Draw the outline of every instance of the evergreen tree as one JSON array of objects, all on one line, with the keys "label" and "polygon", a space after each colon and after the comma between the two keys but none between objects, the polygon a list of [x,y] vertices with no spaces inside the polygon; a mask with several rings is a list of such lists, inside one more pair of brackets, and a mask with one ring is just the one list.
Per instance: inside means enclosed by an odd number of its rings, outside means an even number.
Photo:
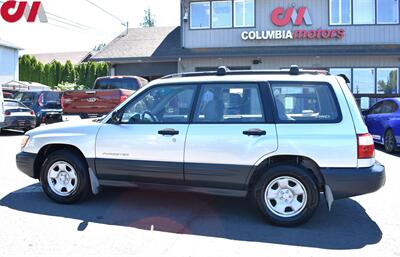
[{"label": "evergreen tree", "polygon": [[55,61],[48,65],[50,66],[48,80],[48,86],[52,88],[53,89],[58,85],[57,74],[57,69]]},{"label": "evergreen tree", "polygon": [[68,60],[64,66],[62,70],[62,74],[61,81],[62,82],[74,83],[75,81],[75,69],[71,62],[71,61]]},{"label": "evergreen tree", "polygon": [[50,81],[49,80],[50,74],[51,64],[46,64],[44,67],[44,78],[40,80],[44,81],[40,83],[42,83],[48,86],[50,85]]},{"label": "evergreen tree", "polygon": [[35,57],[31,57],[31,66],[29,74],[29,82],[39,82],[40,80],[40,69],[39,64],[36,58]]},{"label": "evergreen tree", "polygon": [[151,9],[146,9],[148,10],[144,10],[145,14],[143,20],[142,24],[141,22],[140,25],[142,27],[154,27],[155,25],[155,20],[154,16],[151,12]]},{"label": "evergreen tree", "polygon": [[97,78],[96,73],[97,67],[96,63],[91,62],[89,64],[88,62],[87,75],[86,83],[85,84],[86,88],[92,88],[95,80]]},{"label": "evergreen tree", "polygon": [[53,63],[55,67],[56,83],[55,87],[56,86],[62,82],[62,78],[63,66],[60,62],[56,61],[53,61]]},{"label": "evergreen tree", "polygon": [[34,81],[42,84],[46,84],[46,80],[47,80],[45,76],[44,67],[44,66],[40,61],[37,65],[35,70],[35,74],[37,81],[36,80]]}]

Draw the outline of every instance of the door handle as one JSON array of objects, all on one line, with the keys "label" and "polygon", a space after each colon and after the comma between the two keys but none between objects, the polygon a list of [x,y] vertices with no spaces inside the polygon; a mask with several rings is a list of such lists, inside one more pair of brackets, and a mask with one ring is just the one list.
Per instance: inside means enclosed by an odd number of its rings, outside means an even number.
[{"label": "door handle", "polygon": [[266,135],[266,131],[259,129],[249,129],[251,130],[243,131],[244,136],[245,135],[250,136],[264,136]]},{"label": "door handle", "polygon": [[165,136],[171,136],[178,135],[179,133],[179,131],[172,129],[169,128],[165,129],[158,131],[158,134]]}]

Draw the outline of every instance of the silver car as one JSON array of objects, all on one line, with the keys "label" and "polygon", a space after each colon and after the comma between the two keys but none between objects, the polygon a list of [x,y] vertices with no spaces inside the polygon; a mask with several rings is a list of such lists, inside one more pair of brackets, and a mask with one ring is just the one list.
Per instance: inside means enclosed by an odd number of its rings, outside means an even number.
[{"label": "silver car", "polygon": [[153,188],[159,190],[171,190],[241,197],[251,195],[268,221],[281,226],[293,226],[303,223],[311,217],[320,201],[320,194],[324,193],[329,209],[335,200],[376,191],[385,184],[385,168],[376,162],[374,144],[351,93],[342,77],[311,70],[301,70],[294,66],[289,70],[259,71],[231,71],[223,67],[214,72],[177,74],[160,79],[139,90],[104,119],[57,124],[39,128],[27,133],[22,144],[22,152],[17,155],[17,166],[26,174],[41,181],[45,193],[56,202],[70,204],[84,199],[89,195],[98,193],[100,187],[108,186]]}]

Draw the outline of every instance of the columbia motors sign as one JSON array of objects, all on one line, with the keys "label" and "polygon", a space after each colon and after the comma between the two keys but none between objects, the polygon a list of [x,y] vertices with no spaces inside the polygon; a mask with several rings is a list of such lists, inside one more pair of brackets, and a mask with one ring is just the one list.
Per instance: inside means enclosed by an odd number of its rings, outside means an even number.
[{"label": "columbia motors sign", "polygon": [[[325,29],[319,28],[317,29],[297,29],[287,30],[281,29],[275,30],[253,31],[246,31],[242,32],[241,36],[243,40],[292,40],[315,39],[319,40],[330,39],[343,39],[345,35],[345,30],[341,29]],[[283,27],[287,25],[292,25],[294,28],[302,25],[311,26],[313,25],[310,13],[307,7],[302,7],[298,8],[292,7],[286,9],[282,7],[278,7],[272,11],[271,20],[274,25],[278,27]]]},{"label": "columbia motors sign", "polygon": [[31,6],[27,1],[16,1],[10,0],[2,3],[2,5],[0,1],[0,15],[1,19],[7,22],[12,23],[16,22],[20,20],[24,17],[25,21],[30,23],[35,22],[37,19],[41,22],[48,22],[48,20],[43,6],[40,1],[34,1]]}]

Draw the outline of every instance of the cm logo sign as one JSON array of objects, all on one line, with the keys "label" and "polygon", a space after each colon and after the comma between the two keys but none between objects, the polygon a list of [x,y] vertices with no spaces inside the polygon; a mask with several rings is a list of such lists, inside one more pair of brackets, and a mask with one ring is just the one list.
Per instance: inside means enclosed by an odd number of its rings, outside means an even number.
[{"label": "cm logo sign", "polygon": [[0,7],[0,16],[6,21],[10,23],[14,23],[20,20],[24,16],[27,22],[31,23],[35,21],[38,17],[40,22],[44,23],[48,22],[48,20],[43,6],[40,1],[34,1],[31,7],[27,1],[18,1],[10,0],[3,3]]},{"label": "cm logo sign", "polygon": [[293,6],[285,10],[283,7],[279,7],[275,9],[274,9],[272,13],[272,21],[274,25],[281,27],[288,25],[291,20],[293,24],[293,25],[298,26],[302,25],[303,21],[308,26],[312,25],[312,21],[308,10],[307,7],[301,7],[296,10]]}]

